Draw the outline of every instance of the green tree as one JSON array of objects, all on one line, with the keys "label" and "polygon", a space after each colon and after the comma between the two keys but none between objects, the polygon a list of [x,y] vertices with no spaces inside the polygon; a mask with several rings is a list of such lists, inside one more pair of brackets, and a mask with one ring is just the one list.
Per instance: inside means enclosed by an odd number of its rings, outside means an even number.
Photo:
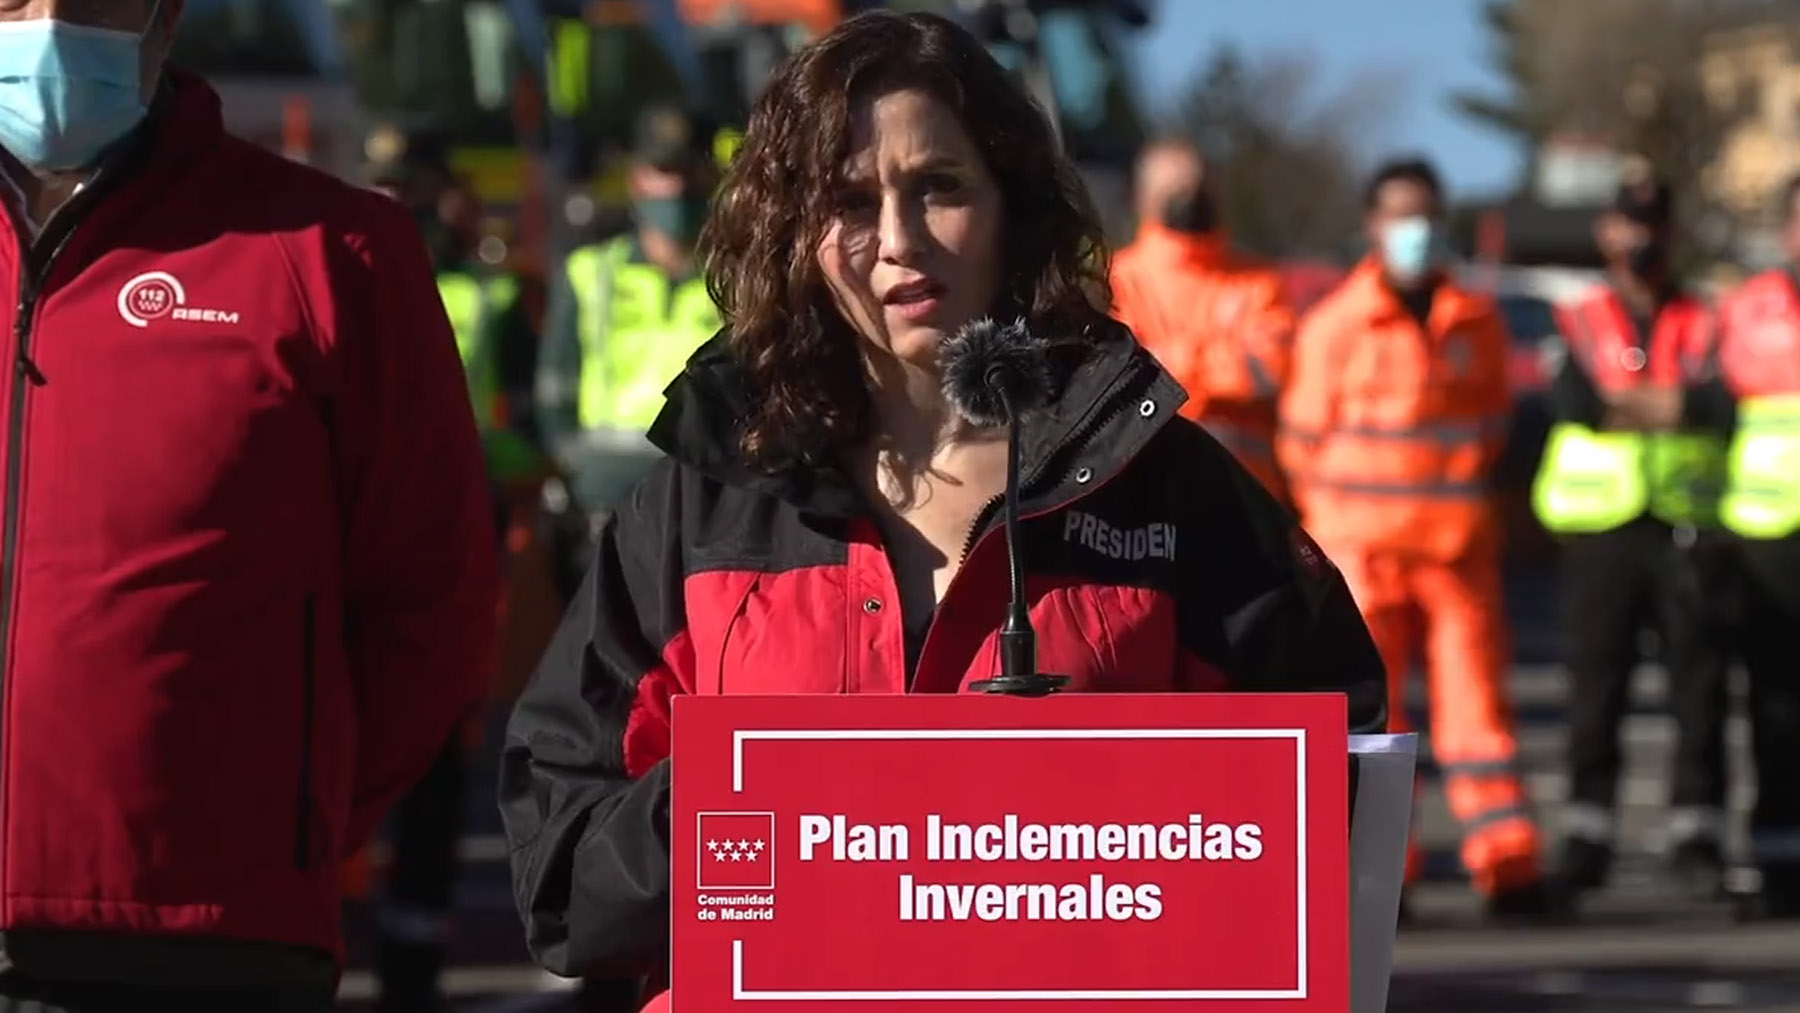
[{"label": "green tree", "polygon": [[1488,0],[1481,10],[1490,45],[1489,65],[1504,84],[1500,92],[1463,91],[1450,96],[1454,107],[1473,120],[1518,140],[1531,155],[1532,168],[1549,140],[1562,131],[1607,139],[1620,153],[1643,158],[1674,190],[1683,238],[1700,256],[1711,255],[1729,242],[1729,224],[1702,186],[1705,172],[1727,134],[1751,107],[1754,96],[1740,96],[1734,104],[1709,93],[1702,78],[1703,57],[1723,32],[1792,15],[1760,0]]},{"label": "green tree", "polygon": [[1389,106],[1401,82],[1388,74],[1365,76],[1332,93],[1319,94],[1311,60],[1297,54],[1276,54],[1252,59],[1228,45],[1217,48],[1190,84],[1169,123],[1167,132],[1194,140],[1206,154],[1219,186],[1222,218],[1238,245],[1271,256],[1347,253],[1360,233],[1362,177],[1368,168],[1365,146],[1379,134],[1380,113]]},{"label": "green tree", "polygon": [[1451,97],[1452,105],[1465,116],[1511,136],[1532,151],[1550,128],[1544,109],[1533,106],[1542,96],[1524,28],[1521,9],[1511,0],[1488,0],[1481,7],[1481,18],[1491,41],[1489,65],[1500,77],[1511,85],[1511,93],[1499,96],[1470,91],[1454,92]]}]

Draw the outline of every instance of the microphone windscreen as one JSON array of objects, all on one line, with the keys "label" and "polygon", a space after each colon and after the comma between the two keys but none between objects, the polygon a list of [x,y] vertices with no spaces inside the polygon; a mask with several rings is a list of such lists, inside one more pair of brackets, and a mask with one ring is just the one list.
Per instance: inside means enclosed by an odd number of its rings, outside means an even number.
[{"label": "microphone windscreen", "polygon": [[1003,325],[987,317],[972,321],[942,343],[938,354],[943,394],[953,409],[971,425],[984,428],[998,427],[1008,422],[1002,391],[1018,412],[1037,406],[1048,394],[1051,382],[1047,342],[1032,334],[1022,318]]}]

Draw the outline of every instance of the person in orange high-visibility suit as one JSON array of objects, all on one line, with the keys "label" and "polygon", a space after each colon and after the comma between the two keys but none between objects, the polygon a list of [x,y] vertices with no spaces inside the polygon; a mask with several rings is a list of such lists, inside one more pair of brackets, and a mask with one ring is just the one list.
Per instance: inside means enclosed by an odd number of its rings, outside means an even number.
[{"label": "person in orange high-visibility suit", "polygon": [[[1279,453],[1306,528],[1346,577],[1388,667],[1392,728],[1406,730],[1405,684],[1421,648],[1428,675],[1432,750],[1445,778],[1450,807],[1464,829],[1463,862],[1495,918],[1547,915],[1553,909],[1541,866],[1539,834],[1514,764],[1517,746],[1507,686],[1510,634],[1503,611],[1498,522],[1486,482],[1502,447],[1511,402],[1505,370],[1509,338],[1492,300],[1456,287],[1440,267],[1442,191],[1434,170],[1424,161],[1402,161],[1383,167],[1367,191],[1367,225],[1376,251],[1302,318],[1294,343],[1292,374],[1280,407]],[[1416,880],[1420,864],[1415,847],[1408,860],[1408,880]]]},{"label": "person in orange high-visibility suit", "polygon": [[1231,248],[1218,217],[1216,188],[1200,152],[1186,141],[1166,140],[1150,144],[1140,156],[1134,190],[1139,227],[1135,240],[1115,255],[1113,271],[1114,312],[1187,390],[1190,398],[1181,413],[1199,422],[1276,496],[1286,498],[1273,449],[1276,405],[1287,368],[1287,349],[1294,321],[1277,270]]}]

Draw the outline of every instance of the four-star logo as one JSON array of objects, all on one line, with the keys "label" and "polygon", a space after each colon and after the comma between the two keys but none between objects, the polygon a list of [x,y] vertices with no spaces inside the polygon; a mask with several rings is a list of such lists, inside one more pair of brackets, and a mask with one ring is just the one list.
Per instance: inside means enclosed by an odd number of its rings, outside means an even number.
[{"label": "four-star logo", "polygon": [[771,890],[774,883],[775,815],[771,812],[700,812],[698,816],[698,890]]}]

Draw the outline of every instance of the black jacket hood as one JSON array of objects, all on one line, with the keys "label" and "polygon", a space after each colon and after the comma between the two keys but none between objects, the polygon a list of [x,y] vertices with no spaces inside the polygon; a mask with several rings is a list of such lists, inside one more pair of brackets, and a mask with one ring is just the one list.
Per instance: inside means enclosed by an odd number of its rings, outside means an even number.
[{"label": "black jacket hood", "polygon": [[[1143,423],[1172,421],[1188,396],[1122,324],[1111,323],[1111,331],[1089,341],[1052,346],[1053,394],[1044,406],[1027,413],[1022,421],[1021,476],[1025,508],[1054,495],[1078,470],[1087,472],[1080,485],[1111,476],[1128,464],[1161,426]],[[738,447],[744,421],[752,416],[757,397],[748,374],[731,350],[723,330],[698,350],[665,391],[667,403],[647,434],[652,443],[675,460],[725,484],[762,492],[814,513],[849,517],[866,512],[860,492],[836,465],[811,463],[795,458],[764,470],[748,463]]]}]

